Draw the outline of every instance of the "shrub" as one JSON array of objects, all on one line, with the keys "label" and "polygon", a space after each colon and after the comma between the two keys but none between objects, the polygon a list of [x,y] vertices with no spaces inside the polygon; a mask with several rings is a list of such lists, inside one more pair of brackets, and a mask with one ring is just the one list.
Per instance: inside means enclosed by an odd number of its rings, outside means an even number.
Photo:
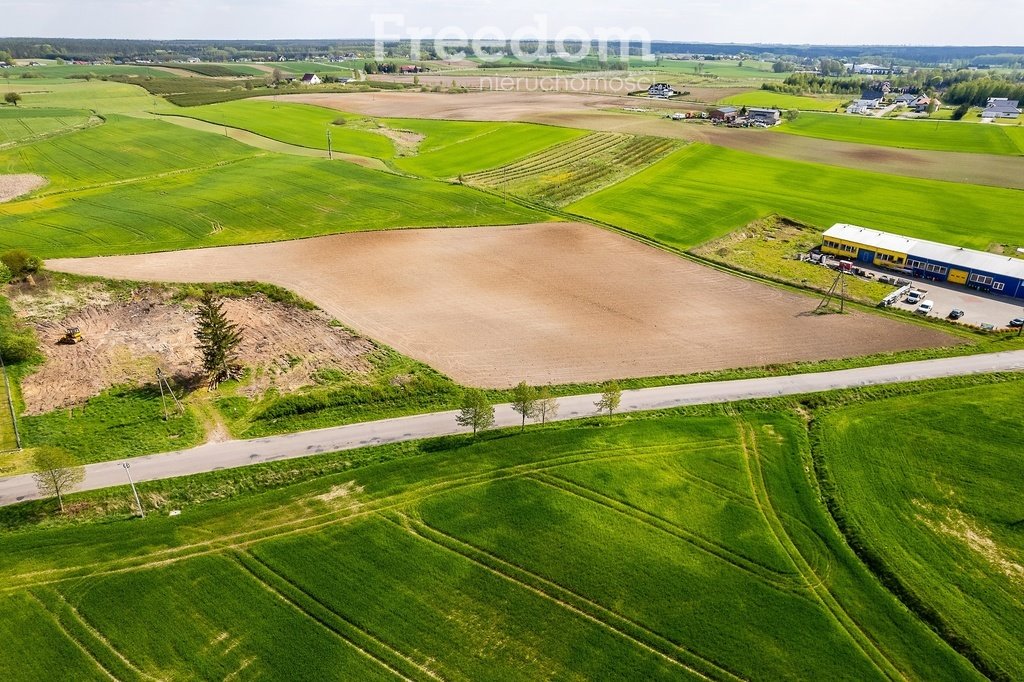
[{"label": "shrub", "polygon": [[37,272],[43,262],[37,257],[22,249],[15,249],[6,252],[0,255],[0,263],[7,267],[9,274],[8,280],[12,278],[19,278]]},{"label": "shrub", "polygon": [[12,275],[10,270],[6,264],[0,263],[0,285],[10,282]]}]

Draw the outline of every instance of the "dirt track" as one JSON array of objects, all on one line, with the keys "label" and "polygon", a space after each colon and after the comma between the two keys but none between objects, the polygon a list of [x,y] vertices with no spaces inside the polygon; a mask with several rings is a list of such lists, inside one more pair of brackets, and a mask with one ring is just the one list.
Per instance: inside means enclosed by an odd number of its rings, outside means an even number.
[{"label": "dirt track", "polygon": [[[694,103],[574,93],[506,92],[472,92],[461,94],[406,92],[379,92],[346,94],[314,93],[286,96],[291,100],[374,116],[429,118],[466,120],[522,121],[603,131],[655,135],[712,144],[773,157],[930,179],[1024,189],[1024,157],[915,150],[850,143],[759,130],[719,128],[710,125],[672,121],[655,114],[684,110],[699,110],[705,107]],[[623,107],[650,108],[654,114],[624,113]]]},{"label": "dirt track", "polygon": [[943,333],[866,314],[810,315],[818,300],[786,292],[712,270],[607,231],[587,225],[558,223],[524,226],[355,233],[289,242],[146,255],[49,261],[52,270],[135,279],[201,282],[216,277],[226,280],[260,279],[290,288],[354,328],[436,368],[464,384],[506,387],[523,380],[538,384],[691,373],[719,369],[841,357],[956,343]]}]

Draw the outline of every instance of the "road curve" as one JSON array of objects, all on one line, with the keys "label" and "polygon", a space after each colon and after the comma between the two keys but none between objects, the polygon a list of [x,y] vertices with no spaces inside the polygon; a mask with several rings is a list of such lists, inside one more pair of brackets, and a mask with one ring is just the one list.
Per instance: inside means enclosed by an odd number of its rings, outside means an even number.
[{"label": "road curve", "polygon": [[[445,411],[334,427],[251,440],[209,443],[191,449],[131,458],[131,474],[135,481],[156,480],[368,446],[462,433],[467,430],[455,424],[455,411]],[[690,384],[624,391],[619,412],[637,412],[677,407],[811,393],[840,389],[976,374],[1024,370],[1024,351],[1008,351],[998,353],[911,362],[828,372],[739,380]],[[87,465],[85,480],[76,490],[91,490],[127,484],[127,475],[120,460]],[[0,507],[38,498],[38,492],[31,474],[0,479]],[[560,398],[558,420],[577,419],[595,414],[596,394]],[[521,418],[506,404],[496,406],[496,427],[518,426]]]}]

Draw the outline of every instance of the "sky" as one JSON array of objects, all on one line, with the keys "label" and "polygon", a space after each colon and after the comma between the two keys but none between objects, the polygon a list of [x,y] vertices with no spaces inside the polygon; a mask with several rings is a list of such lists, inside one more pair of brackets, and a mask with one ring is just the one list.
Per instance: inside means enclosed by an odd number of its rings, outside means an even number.
[{"label": "sky", "polygon": [[712,42],[815,44],[1007,45],[1024,45],[1024,0],[644,0],[635,3],[618,0],[87,0],[0,0],[0,36],[166,39],[370,38],[375,36],[374,14],[401,15],[402,24],[393,18],[380,33],[408,37],[408,29],[415,28],[430,38],[449,26],[471,37],[479,32],[510,37],[517,31],[546,26],[545,35],[553,41],[559,32],[575,27],[583,31],[571,34],[595,36],[599,27],[626,30],[637,26],[656,40]]}]

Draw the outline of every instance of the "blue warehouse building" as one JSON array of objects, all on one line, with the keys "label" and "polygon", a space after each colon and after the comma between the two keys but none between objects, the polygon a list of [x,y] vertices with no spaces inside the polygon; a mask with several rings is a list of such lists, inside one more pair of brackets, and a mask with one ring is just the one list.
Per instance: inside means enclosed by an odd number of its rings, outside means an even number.
[{"label": "blue warehouse building", "polygon": [[823,234],[822,252],[845,259],[892,270],[919,278],[945,282],[999,295],[1024,299],[1024,259],[1011,257],[902,236],[847,224],[836,224]]}]

